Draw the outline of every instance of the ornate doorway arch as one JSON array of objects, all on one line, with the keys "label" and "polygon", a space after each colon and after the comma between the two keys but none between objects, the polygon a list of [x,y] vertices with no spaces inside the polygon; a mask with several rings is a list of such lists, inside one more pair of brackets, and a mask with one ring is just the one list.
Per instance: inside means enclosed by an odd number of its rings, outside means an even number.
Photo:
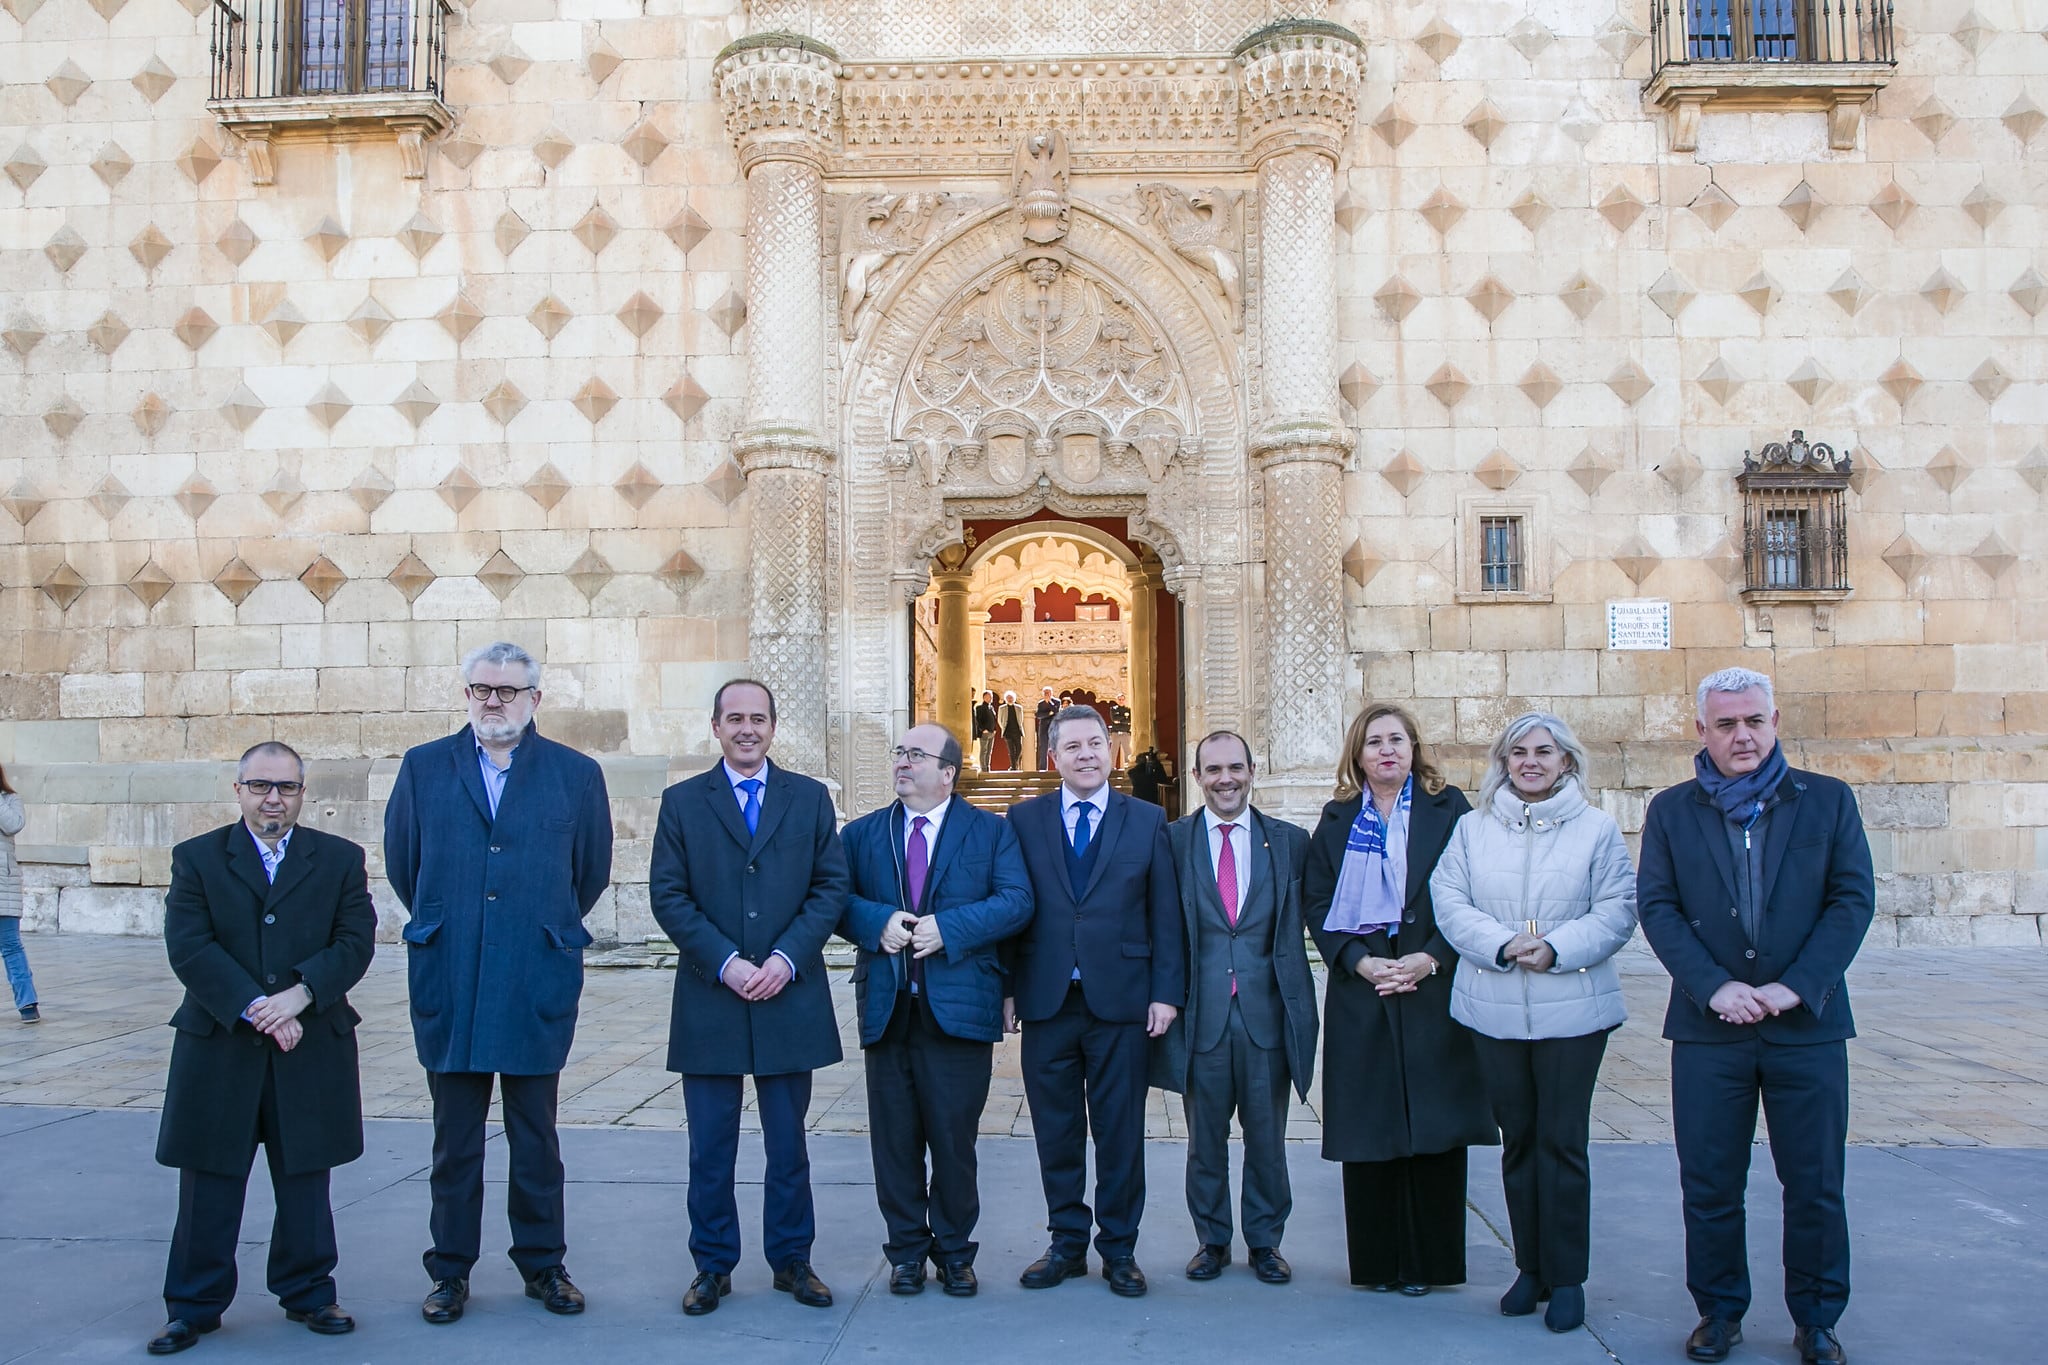
[{"label": "ornate doorway arch", "polygon": [[1189,636],[1188,725],[1245,724],[1248,559],[1256,519],[1240,345],[1225,297],[1110,207],[1066,198],[1063,186],[1043,203],[1060,228],[1052,241],[1032,242],[1016,202],[956,202],[953,219],[867,307],[842,370],[839,474],[843,554],[831,623],[834,655],[855,665],[835,672],[834,755],[853,810],[886,800],[884,752],[911,709],[904,607],[941,575],[963,592],[971,567],[962,529],[969,520],[1019,519],[1047,508],[1067,517],[1124,519],[1131,540],[1157,557],[1131,563],[1141,585],[1166,586],[1180,603]]}]

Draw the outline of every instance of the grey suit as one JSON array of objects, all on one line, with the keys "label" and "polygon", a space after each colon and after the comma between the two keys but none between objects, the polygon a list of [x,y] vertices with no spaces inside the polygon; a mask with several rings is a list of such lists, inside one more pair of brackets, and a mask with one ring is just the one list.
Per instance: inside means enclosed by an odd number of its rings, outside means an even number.
[{"label": "grey suit", "polygon": [[1292,1203],[1284,1146],[1290,1082],[1304,1097],[1313,1068],[1317,1018],[1300,908],[1300,877],[1309,841],[1302,830],[1252,810],[1243,817],[1250,873],[1234,925],[1225,910],[1211,853],[1211,833],[1200,810],[1170,826],[1190,967],[1190,1005],[1159,1045],[1155,1082],[1181,1092],[1190,1136],[1185,1189],[1191,1216],[1203,1244],[1229,1246],[1233,1233],[1229,1185],[1229,1128],[1234,1113],[1243,1129],[1246,1153],[1241,1202],[1242,1231],[1248,1247],[1278,1247]]}]

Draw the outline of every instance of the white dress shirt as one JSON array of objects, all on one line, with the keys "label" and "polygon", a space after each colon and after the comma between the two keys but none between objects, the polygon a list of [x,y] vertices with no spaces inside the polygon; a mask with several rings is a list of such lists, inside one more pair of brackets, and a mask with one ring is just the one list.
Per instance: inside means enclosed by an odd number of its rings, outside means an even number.
[{"label": "white dress shirt", "polygon": [[1091,795],[1086,797],[1079,796],[1063,784],[1060,789],[1065,836],[1071,848],[1077,827],[1079,807],[1084,804],[1092,806],[1089,818],[1089,838],[1091,845],[1100,834],[1103,820],[1106,816],[1110,787],[1107,781]]},{"label": "white dress shirt", "polygon": [[1224,838],[1230,838],[1235,864],[1235,875],[1238,905],[1241,909],[1246,904],[1251,876],[1251,856],[1249,850],[1249,827],[1251,812],[1249,806],[1229,822],[1233,827],[1227,836],[1222,833],[1223,821],[1205,805],[1203,809],[1204,828],[1208,837],[1209,857],[1212,875],[1218,875]]},{"label": "white dress shirt", "polygon": [[929,871],[931,857],[936,851],[940,827],[949,809],[953,798],[949,797],[930,811],[922,812],[911,811],[906,805],[904,811],[905,817],[902,849],[906,860],[905,865],[906,869],[913,823],[921,818],[928,822],[922,833],[926,841],[927,867]]}]

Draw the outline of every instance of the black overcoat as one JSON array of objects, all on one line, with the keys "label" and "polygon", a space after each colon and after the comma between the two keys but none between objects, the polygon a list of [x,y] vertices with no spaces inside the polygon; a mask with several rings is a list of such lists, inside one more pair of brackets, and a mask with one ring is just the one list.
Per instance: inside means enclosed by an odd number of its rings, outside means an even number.
[{"label": "black overcoat", "polygon": [[[373,955],[376,920],[366,881],[364,849],[350,841],[302,826],[293,831],[275,883],[267,882],[255,838],[240,820],[175,846],[163,935],[172,970],[186,991],[170,1022],[175,1030],[156,1155],[162,1165],[234,1176],[247,1175],[254,1152],[258,1110],[266,1075],[274,1076],[280,1129],[276,1141],[285,1169],[296,1175],[352,1162],[364,1151],[354,1010],[345,993],[361,979]],[[313,992],[314,1004],[300,1015],[303,1040],[288,1054],[239,1016],[258,997],[280,993],[302,982]]]},{"label": "black overcoat", "polygon": [[[1459,817],[1471,808],[1462,791],[1450,785],[1432,796],[1417,784],[1411,807],[1407,845],[1407,896],[1400,933],[1392,946],[1386,934],[1331,933],[1324,928],[1338,879],[1348,835],[1360,809],[1362,796],[1329,802],[1313,835],[1304,875],[1304,914],[1327,967],[1323,1041],[1323,1157],[1338,1161],[1373,1162],[1499,1143],[1468,1031],[1450,1018],[1449,1005],[1457,955],[1436,927],[1428,881]],[[1383,997],[1354,970],[1361,956],[1390,957],[1427,951],[1441,966],[1412,992]]]},{"label": "black overcoat", "polygon": [[[769,762],[757,829],[750,837],[723,763],[670,787],[663,794],[649,868],[652,915],[680,951],[673,995],[668,1070],[687,1075],[771,1075],[813,1071],[843,1059],[822,949],[842,918],[850,880],[830,795],[823,784]],[[719,981],[719,973],[733,953],[758,966],[779,950],[794,964],[795,978],[771,1000],[748,1003]]]}]

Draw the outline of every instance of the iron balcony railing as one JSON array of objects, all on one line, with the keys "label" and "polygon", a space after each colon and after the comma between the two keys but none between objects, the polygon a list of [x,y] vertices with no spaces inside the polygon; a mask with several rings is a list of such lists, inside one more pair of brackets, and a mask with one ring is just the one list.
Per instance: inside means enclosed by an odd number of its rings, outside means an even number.
[{"label": "iron balcony railing", "polygon": [[1670,64],[1863,63],[1892,64],[1896,59],[1892,0],[1651,0],[1652,76]]},{"label": "iron balcony railing", "polygon": [[447,0],[236,0],[214,0],[211,46],[212,64],[211,98],[216,101],[377,94],[443,95],[446,72],[445,36],[450,7]]}]

